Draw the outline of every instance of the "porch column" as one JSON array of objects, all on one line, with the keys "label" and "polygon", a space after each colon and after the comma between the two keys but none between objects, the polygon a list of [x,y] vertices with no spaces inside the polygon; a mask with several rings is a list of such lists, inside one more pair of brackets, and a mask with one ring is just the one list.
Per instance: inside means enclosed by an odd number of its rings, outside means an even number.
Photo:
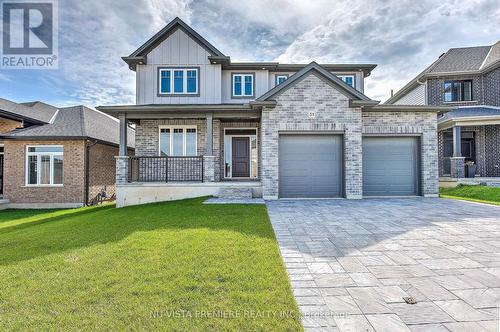
[{"label": "porch column", "polygon": [[465,172],[464,157],[462,157],[461,146],[461,126],[453,126],[453,157],[450,158],[450,169],[451,177],[456,178],[465,178]]},{"label": "porch column", "polygon": [[120,135],[119,140],[119,156],[127,156],[127,119],[125,113],[120,113],[119,116]]},{"label": "porch column", "polygon": [[[116,159],[116,184],[123,184],[129,182],[129,164],[127,146],[127,120],[126,115],[122,113],[123,114],[119,114],[119,126],[120,130],[119,145],[119,155],[115,157]],[[117,198],[119,195],[118,190],[117,192]]]},{"label": "porch column", "polygon": [[207,113],[206,116],[207,125],[206,140],[206,155],[208,156],[212,156],[213,154],[213,114],[211,113]]}]

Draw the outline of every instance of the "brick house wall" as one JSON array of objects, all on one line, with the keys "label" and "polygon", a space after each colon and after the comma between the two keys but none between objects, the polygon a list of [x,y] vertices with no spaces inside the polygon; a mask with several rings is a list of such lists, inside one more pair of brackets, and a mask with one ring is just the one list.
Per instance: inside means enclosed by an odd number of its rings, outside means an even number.
[{"label": "brick house wall", "polygon": [[[36,141],[4,140],[4,156],[5,160],[4,169],[4,197],[8,199],[11,204],[68,204],[76,206],[83,205],[84,200],[85,158],[85,140],[51,141]],[[38,187],[25,185],[26,179],[26,147],[29,145],[62,145],[64,149],[63,186],[54,187],[42,186]]]},{"label": "brick house wall", "polygon": [[[457,76],[442,78],[429,78],[427,82],[428,105],[445,106],[460,106],[483,105],[497,106],[500,107],[500,67],[483,75],[465,76]],[[449,80],[472,80],[472,101],[456,102],[444,102],[444,82]]]},{"label": "brick house wall", "polygon": [[388,134],[407,135],[420,135],[421,175],[422,195],[427,196],[432,196],[438,194],[438,161],[437,116],[434,112],[362,112],[363,134],[379,134],[384,135]]},{"label": "brick house wall", "polygon": [[500,107],[500,68],[495,69],[484,75],[484,105],[490,105]]},{"label": "brick house wall", "polygon": [[[458,76],[442,78],[431,78],[427,80],[427,87],[428,105],[441,106],[465,106],[478,105],[483,104],[484,100],[483,93],[482,80],[481,76],[475,75],[477,76]],[[469,80],[470,78],[472,81],[472,101],[456,102],[444,102],[444,85],[445,81],[452,80]]]},{"label": "brick house wall", "polygon": [[484,127],[485,133],[485,139],[488,143],[485,148],[486,152],[486,176],[495,177],[500,177],[500,125],[490,125]]},{"label": "brick house wall", "polygon": [[88,196],[89,200],[93,198],[105,188],[108,197],[115,193],[115,176],[116,170],[114,157],[119,154],[118,147],[99,143],[91,146],[89,149],[89,170],[88,174],[89,176],[88,181],[89,191]]},{"label": "brick house wall", "polygon": [[[358,108],[349,108],[349,101],[347,97],[315,75],[311,74],[276,97],[277,105],[275,109],[263,109],[262,114],[261,134],[262,138],[262,173],[263,197],[269,199],[278,199],[279,187],[278,145],[279,143],[279,131],[327,131],[343,133],[344,145],[344,170],[345,192],[346,198],[362,198],[362,134],[418,135],[421,137],[422,179],[422,194],[426,196],[434,196],[438,194],[437,147],[437,115],[432,112],[363,112]],[[311,119],[308,115],[309,112],[315,112],[316,117]]]},{"label": "brick house wall", "polygon": [[0,118],[0,134],[2,134],[13,130],[22,127],[22,122],[4,118]]}]

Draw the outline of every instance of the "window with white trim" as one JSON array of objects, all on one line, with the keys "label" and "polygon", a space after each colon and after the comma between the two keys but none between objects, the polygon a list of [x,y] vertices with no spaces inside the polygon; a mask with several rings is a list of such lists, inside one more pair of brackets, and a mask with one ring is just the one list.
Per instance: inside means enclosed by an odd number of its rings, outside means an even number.
[{"label": "window with white trim", "polygon": [[197,131],[196,127],[181,127],[177,126],[167,127],[159,127],[159,152],[160,156],[197,156]]},{"label": "window with white trim", "polygon": [[232,74],[232,81],[233,84],[232,89],[232,93],[233,97],[254,97],[254,76],[253,72],[248,74]]},{"label": "window with white trim", "polygon": [[274,76],[276,77],[275,81],[275,85],[278,85],[284,82],[288,77],[288,75],[278,75]]},{"label": "window with white trim", "polygon": [[55,186],[63,184],[63,167],[64,163],[63,148],[62,146],[28,146],[26,150],[26,185],[29,186],[44,185],[48,186],[53,185]]},{"label": "window with white trim", "polygon": [[159,95],[189,95],[198,94],[199,86],[199,72],[198,68],[160,68],[158,74],[159,78],[158,91]]},{"label": "window with white trim", "polygon": [[354,88],[355,86],[355,76],[353,75],[337,75],[337,77],[341,79],[347,84]]}]

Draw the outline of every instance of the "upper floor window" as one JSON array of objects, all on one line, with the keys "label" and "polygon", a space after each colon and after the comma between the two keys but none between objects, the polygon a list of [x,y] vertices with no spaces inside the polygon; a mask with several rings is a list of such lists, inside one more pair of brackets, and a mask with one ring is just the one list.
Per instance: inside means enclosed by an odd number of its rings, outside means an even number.
[{"label": "upper floor window", "polygon": [[355,79],[354,75],[337,75],[338,78],[342,79],[345,83],[354,88],[355,86]]},{"label": "upper floor window", "polygon": [[288,75],[276,75],[275,78],[275,85],[278,85],[284,82],[288,77]]},{"label": "upper floor window", "polygon": [[472,80],[464,80],[462,81],[445,81],[444,86],[444,101],[447,102],[468,101],[472,101]]},{"label": "upper floor window", "polygon": [[232,97],[254,97],[254,73],[249,73],[247,74],[232,74]]},{"label": "upper floor window", "polygon": [[162,126],[159,130],[159,148],[161,156],[197,156],[197,131],[196,127],[181,127],[177,126],[171,127],[166,127]]},{"label": "upper floor window", "polygon": [[28,146],[26,151],[26,185],[63,185],[63,166],[64,162],[63,151],[63,146]]},{"label": "upper floor window", "polygon": [[159,68],[159,76],[158,93],[161,95],[194,95],[198,94],[199,86],[199,68]]}]

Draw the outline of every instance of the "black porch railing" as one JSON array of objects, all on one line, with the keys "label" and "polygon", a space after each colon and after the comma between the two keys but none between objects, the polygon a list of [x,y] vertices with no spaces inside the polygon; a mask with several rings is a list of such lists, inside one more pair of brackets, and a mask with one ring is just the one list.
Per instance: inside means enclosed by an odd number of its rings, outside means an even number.
[{"label": "black porch railing", "polygon": [[203,182],[203,156],[135,156],[129,158],[129,182]]}]

